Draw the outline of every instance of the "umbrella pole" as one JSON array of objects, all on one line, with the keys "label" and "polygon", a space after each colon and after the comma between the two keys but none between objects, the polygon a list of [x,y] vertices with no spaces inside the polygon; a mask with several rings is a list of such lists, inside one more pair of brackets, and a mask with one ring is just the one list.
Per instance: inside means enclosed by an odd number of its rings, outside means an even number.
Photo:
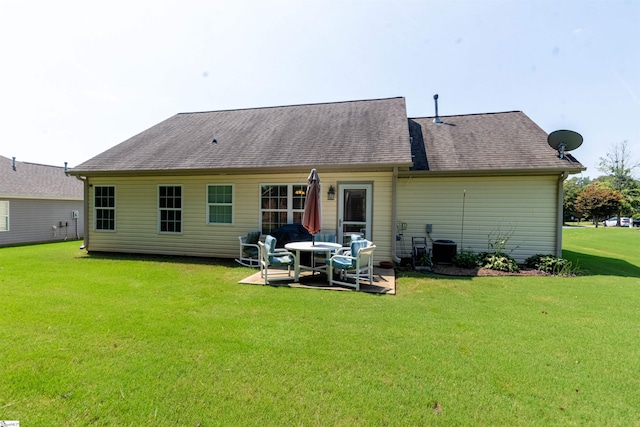
[{"label": "umbrella pole", "polygon": [[[315,252],[312,251],[311,254],[311,261],[312,267],[311,265],[312,271],[312,278],[315,274]],[[312,246],[316,245],[315,244],[315,234],[312,234]]]}]

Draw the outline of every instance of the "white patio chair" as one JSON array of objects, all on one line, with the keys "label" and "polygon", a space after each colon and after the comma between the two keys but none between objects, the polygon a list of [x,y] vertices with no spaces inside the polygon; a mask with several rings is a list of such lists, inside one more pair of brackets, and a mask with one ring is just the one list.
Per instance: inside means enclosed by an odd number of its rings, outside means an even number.
[{"label": "white patio chair", "polygon": [[285,249],[276,249],[276,238],[267,234],[264,243],[258,242],[260,250],[260,272],[266,286],[270,281],[285,280],[292,280],[296,278],[292,274],[292,268],[295,267],[296,256]]},{"label": "white patio chair", "polygon": [[247,236],[239,236],[240,247],[239,248],[239,258],[235,260],[235,261],[244,266],[251,267],[259,267],[260,263],[260,250],[258,243],[260,236],[260,231],[252,231],[247,234]]},{"label": "white patio chair", "polygon": [[[340,249],[327,261],[329,268],[329,281],[330,285],[338,284],[344,286],[353,287],[359,291],[362,280],[369,284],[373,284],[373,256],[376,246],[367,240],[362,239],[352,241],[349,247]],[[334,278],[334,272],[338,272],[338,278]]]}]

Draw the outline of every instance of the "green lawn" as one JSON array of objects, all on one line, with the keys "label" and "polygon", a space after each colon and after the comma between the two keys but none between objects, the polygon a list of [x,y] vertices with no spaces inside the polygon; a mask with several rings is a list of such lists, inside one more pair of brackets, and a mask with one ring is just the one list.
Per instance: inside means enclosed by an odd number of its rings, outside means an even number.
[{"label": "green lawn", "polygon": [[21,420],[21,426],[86,426],[339,425],[547,426],[551,425],[640,426],[640,232],[615,228],[577,228],[564,230],[565,257],[578,262],[586,275],[571,278],[517,277],[445,278],[411,273],[398,278],[397,296],[244,285],[236,283],[254,270],[210,260],[86,255],[77,242],[2,248],[0,256],[0,420]]}]

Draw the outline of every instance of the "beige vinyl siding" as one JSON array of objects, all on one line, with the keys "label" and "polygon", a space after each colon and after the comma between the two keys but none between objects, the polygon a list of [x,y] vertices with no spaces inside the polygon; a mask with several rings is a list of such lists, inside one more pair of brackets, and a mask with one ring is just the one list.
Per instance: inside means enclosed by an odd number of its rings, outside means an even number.
[{"label": "beige vinyl siding", "polygon": [[[508,236],[506,252],[521,262],[529,256],[539,253],[555,254],[557,226],[557,176],[504,177],[434,178],[400,178],[398,182],[398,202],[397,221],[406,225],[396,251],[399,256],[411,254],[411,236],[426,236],[426,224],[433,224],[433,230],[430,236],[432,240],[444,239],[456,242],[458,250],[470,248],[478,252],[487,251],[489,242],[494,242],[500,234]],[[463,206],[464,210],[464,228],[463,223]]]},{"label": "beige vinyl siding", "polygon": [[[78,236],[83,237],[84,233],[82,220],[83,212],[83,200],[30,199],[26,198],[15,198],[13,199],[2,199],[9,201],[9,230],[0,232],[0,245],[44,242],[74,239]],[[79,219],[72,219],[72,210],[79,210]],[[59,227],[61,221],[63,226]]]},{"label": "beige vinyl siding", "polygon": [[[89,178],[89,225],[90,229],[89,250],[229,258],[237,258],[239,248],[238,237],[260,228],[260,184],[306,184],[308,173],[299,174],[257,175],[232,175],[190,176]],[[332,201],[327,200],[326,194],[331,184],[336,188],[338,183],[359,182],[370,182],[374,184],[372,229],[374,242],[378,245],[376,260],[391,260],[391,172],[339,174],[322,173],[319,169],[322,188],[322,232],[337,233],[337,216],[338,196]],[[158,233],[158,185],[182,185],[182,234]],[[207,224],[207,184],[233,185],[233,224]],[[115,187],[116,222],[114,231],[94,230],[93,186],[111,185]]]}]

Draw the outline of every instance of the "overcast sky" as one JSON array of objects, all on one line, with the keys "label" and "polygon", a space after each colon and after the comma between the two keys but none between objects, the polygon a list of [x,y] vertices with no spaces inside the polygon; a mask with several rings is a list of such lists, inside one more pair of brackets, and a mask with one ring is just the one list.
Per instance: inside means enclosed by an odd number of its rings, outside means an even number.
[{"label": "overcast sky", "polygon": [[626,139],[635,159],[640,161],[640,0],[420,1],[377,1],[355,0],[327,1],[214,1],[166,0],[56,1],[0,0],[0,155],[26,162],[75,166],[178,112],[205,111],[405,96],[410,118],[434,115],[433,95],[439,93],[439,114],[446,115],[521,110],[547,132],[567,128],[583,134],[584,144],[573,153],[588,169],[584,176],[597,177],[598,158]]}]

